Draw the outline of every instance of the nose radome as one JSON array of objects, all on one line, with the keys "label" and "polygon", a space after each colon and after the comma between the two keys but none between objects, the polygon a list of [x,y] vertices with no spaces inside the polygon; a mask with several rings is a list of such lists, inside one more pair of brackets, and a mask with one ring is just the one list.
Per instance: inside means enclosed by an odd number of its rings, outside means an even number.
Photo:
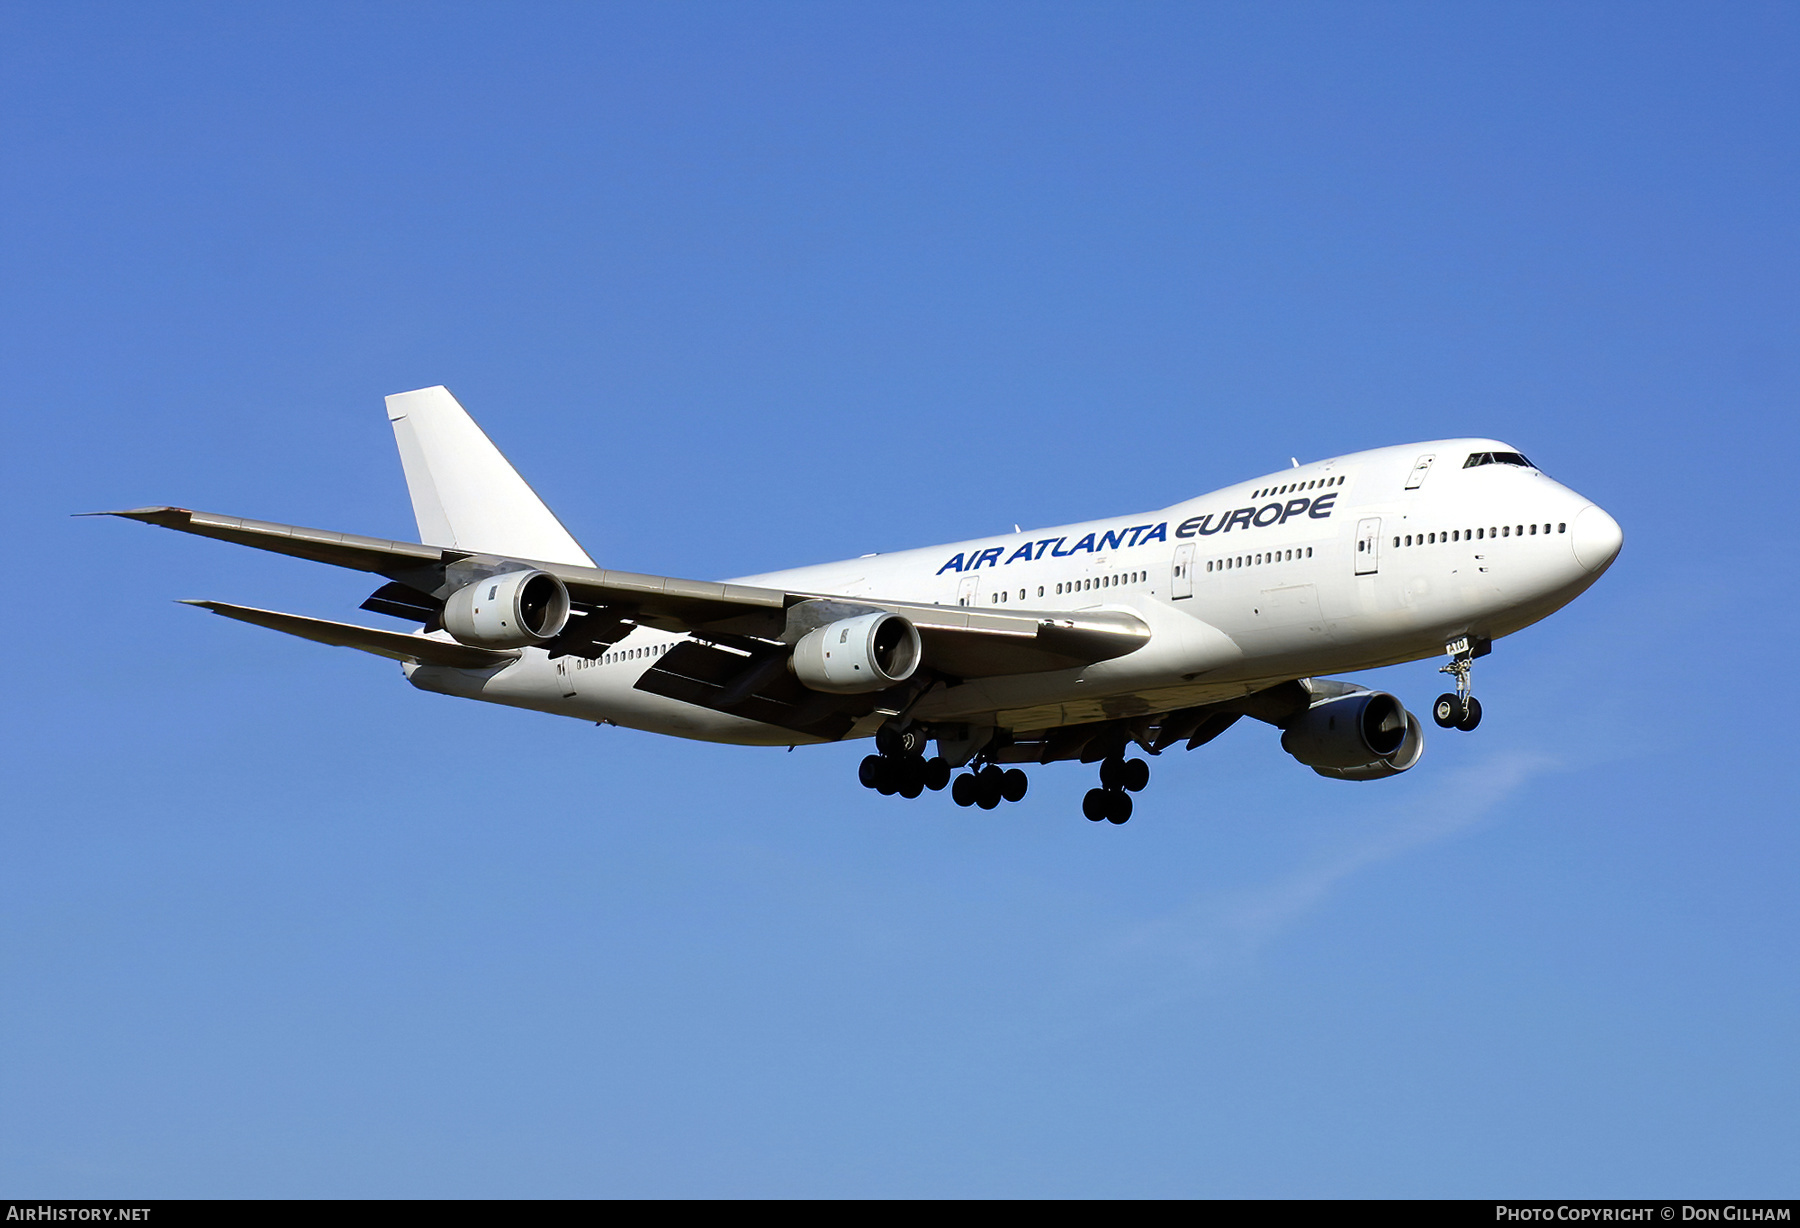
[{"label": "nose radome", "polygon": [[1582,510],[1574,520],[1571,546],[1577,560],[1587,570],[1597,572],[1602,570],[1614,560],[1622,547],[1623,536],[1621,527],[1611,515],[1596,505],[1590,505]]}]

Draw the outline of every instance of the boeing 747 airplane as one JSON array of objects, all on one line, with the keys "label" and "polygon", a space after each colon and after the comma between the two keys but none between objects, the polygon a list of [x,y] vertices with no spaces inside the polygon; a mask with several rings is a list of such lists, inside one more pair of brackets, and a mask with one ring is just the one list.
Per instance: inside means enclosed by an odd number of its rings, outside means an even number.
[{"label": "boeing 747 airplane", "polygon": [[1279,728],[1283,750],[1322,776],[1365,782],[1411,770],[1424,750],[1423,725],[1394,695],[1318,676],[1440,656],[1455,686],[1432,705],[1436,725],[1470,732],[1482,717],[1470,686],[1471,666],[1499,638],[1542,620],[1587,589],[1619,554],[1623,532],[1602,507],[1548,477],[1506,442],[1476,438],[1411,443],[1302,464],[1158,510],[713,583],[600,569],[443,386],[386,398],[421,541],[399,542],[166,507],[102,513],[383,576],[362,609],[418,624],[416,631],[379,629],[209,600],[188,604],[291,635],[393,658],[417,689],[699,740],[782,747],[872,737],[877,749],[860,763],[862,785],[910,798],[951,785],[955,802],[990,809],[1026,795],[1025,765],[1070,760],[1099,764],[1099,783],[1082,801],[1087,819],[1123,824],[1149,778],[1148,760],[1180,742],[1192,751],[1246,716]]}]

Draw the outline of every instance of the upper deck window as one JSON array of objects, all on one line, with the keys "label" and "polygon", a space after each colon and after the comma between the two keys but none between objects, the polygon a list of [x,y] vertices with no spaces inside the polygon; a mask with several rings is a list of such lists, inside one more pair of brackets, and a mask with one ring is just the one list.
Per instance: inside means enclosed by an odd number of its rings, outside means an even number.
[{"label": "upper deck window", "polygon": [[1515,452],[1478,452],[1469,455],[1463,467],[1468,468],[1492,464],[1503,464],[1529,468],[1536,468],[1525,456]]}]

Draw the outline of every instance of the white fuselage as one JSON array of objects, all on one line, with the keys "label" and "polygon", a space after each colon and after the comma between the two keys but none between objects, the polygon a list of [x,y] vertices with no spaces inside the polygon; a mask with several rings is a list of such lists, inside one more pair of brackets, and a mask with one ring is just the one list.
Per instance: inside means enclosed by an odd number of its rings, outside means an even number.
[{"label": "white fuselage", "polygon": [[[1491,439],[1456,439],[1371,450],[1280,471],[1157,511],[745,577],[737,583],[857,598],[1013,611],[1130,610],[1152,629],[1149,643],[1129,655],[1076,669],[985,678],[927,692],[910,712],[917,720],[969,722],[1020,732],[1170,710],[1242,695],[1288,679],[1363,669],[1442,654],[1457,637],[1499,638],[1546,617],[1588,587],[1615,557],[1622,537],[1615,521],[1590,500],[1530,468],[1500,462],[1464,468],[1470,455],[1513,451]],[[640,627],[600,659],[558,658],[534,649],[495,672],[408,666],[410,681],[424,689],[685,737],[744,744],[789,745],[818,739],[634,689],[638,678],[682,636]],[[872,734],[877,716],[851,734]]]}]

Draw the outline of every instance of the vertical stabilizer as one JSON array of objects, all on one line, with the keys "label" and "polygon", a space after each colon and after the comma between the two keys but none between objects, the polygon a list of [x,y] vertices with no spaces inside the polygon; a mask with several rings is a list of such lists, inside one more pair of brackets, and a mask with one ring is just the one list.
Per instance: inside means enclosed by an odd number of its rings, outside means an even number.
[{"label": "vertical stabilizer", "polygon": [[387,396],[386,403],[423,544],[544,561],[593,567],[592,560],[445,387],[439,386]]}]

